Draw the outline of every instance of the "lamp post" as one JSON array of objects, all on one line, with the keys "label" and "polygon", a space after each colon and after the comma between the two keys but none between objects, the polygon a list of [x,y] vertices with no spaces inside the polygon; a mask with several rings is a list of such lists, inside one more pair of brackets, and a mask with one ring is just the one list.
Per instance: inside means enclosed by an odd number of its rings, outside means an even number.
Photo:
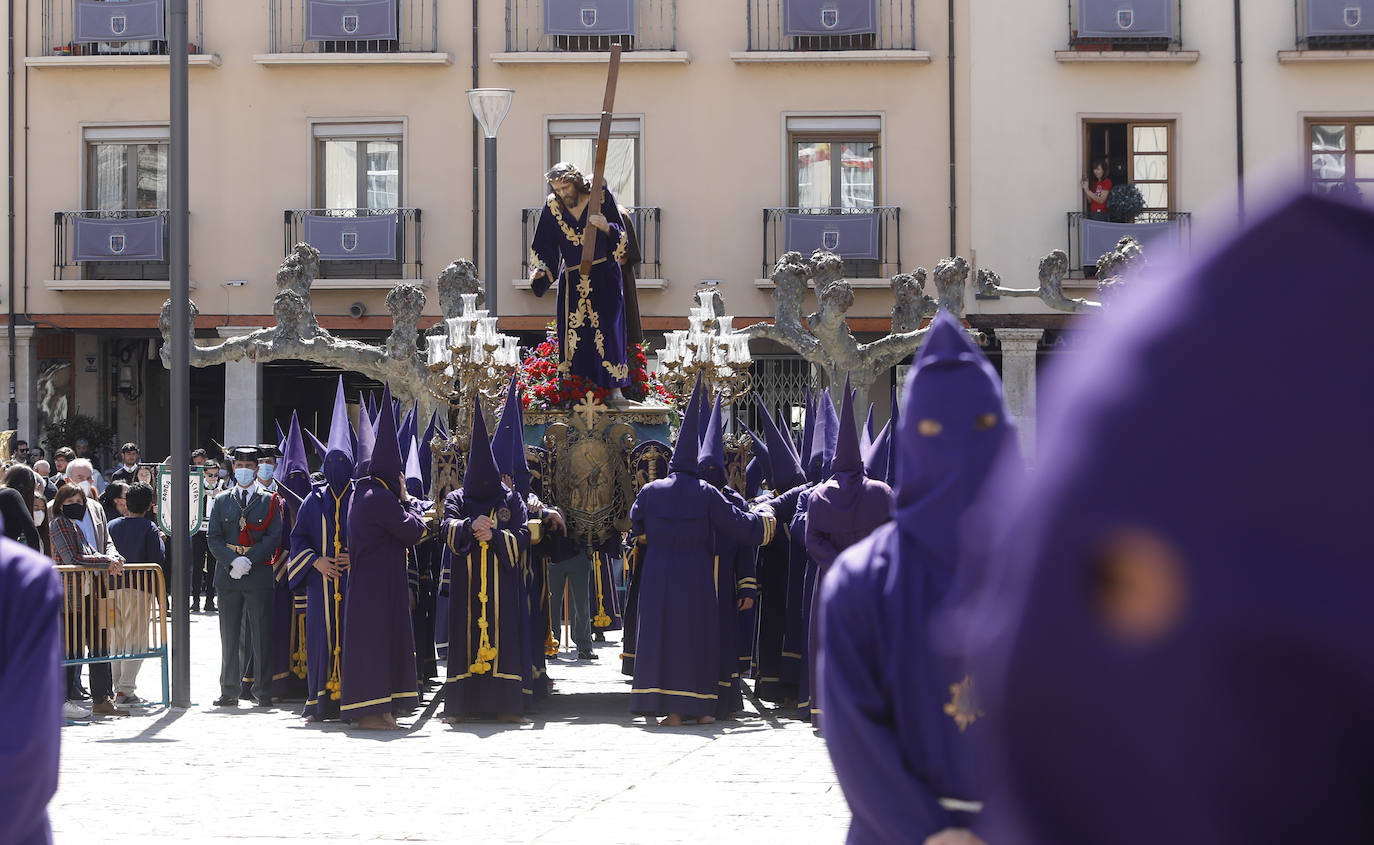
[{"label": "lamp post", "polygon": [[485,306],[490,313],[497,314],[497,286],[496,282],[498,237],[497,232],[497,133],[512,104],[514,90],[501,88],[479,88],[466,91],[470,106],[485,135],[484,153],[486,194],[485,205],[485,248],[481,265],[485,278]]},{"label": "lamp post", "polygon": [[190,537],[185,530],[190,514],[189,480],[190,428],[189,366],[191,326],[189,288],[188,29],[188,0],[171,0],[168,17],[170,94],[169,219],[171,330],[171,428],[170,435],[172,482],[171,515],[167,523],[182,529],[171,536],[172,589],[175,611],[172,615],[171,698],[173,707],[190,707],[189,621],[188,616],[191,548]]}]

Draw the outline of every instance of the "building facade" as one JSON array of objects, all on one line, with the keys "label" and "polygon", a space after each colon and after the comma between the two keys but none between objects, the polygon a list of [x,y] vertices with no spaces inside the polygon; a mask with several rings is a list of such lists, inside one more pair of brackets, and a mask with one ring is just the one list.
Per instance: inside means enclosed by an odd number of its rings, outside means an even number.
[{"label": "building facade", "polygon": [[[382,300],[399,278],[426,286],[430,321],[440,316],[433,280],[451,260],[470,257],[497,280],[501,328],[533,341],[551,318],[553,303],[529,292],[527,254],[534,215],[545,199],[544,169],[560,159],[590,165],[610,43],[624,45],[607,180],[635,220],[643,247],[638,296],[648,336],[679,327],[700,284],[718,284],[738,326],[771,315],[768,267],[788,248],[810,249],[818,228],[838,232],[857,293],[851,323],[865,337],[885,333],[892,304],[888,278],[958,252],[1017,286],[1033,286],[1036,260],[1055,246],[1084,256],[1082,174],[1096,156],[1141,190],[1147,206],[1130,224],[1174,240],[1235,191],[1235,81],[1230,10],[1192,0],[1072,0],[1000,4],[914,0],[625,0],[458,2],[427,0],[357,3],[357,14],[320,0],[191,0],[191,275],[199,336],[208,340],[270,324],[275,270],[290,244],[308,239],[330,257],[314,287],[314,310],[328,330],[377,342],[391,327]],[[169,400],[155,321],[168,291],[162,224],[167,203],[168,84],[162,0],[17,2],[16,195],[13,259],[17,428],[31,436],[71,412],[96,417],[158,458],[167,452]],[[1371,176],[1365,118],[1374,74],[1362,19],[1346,27],[1344,1],[1327,34],[1308,37],[1307,0],[1246,3],[1242,33],[1246,164],[1286,160],[1300,179],[1314,166],[1325,189]],[[259,441],[300,407],[309,426],[323,422],[336,373],[303,362],[239,363],[193,371],[193,443]],[[1028,299],[976,300],[970,291],[968,313],[1017,387],[1017,414],[1033,420],[1035,361],[1061,347],[1068,320]],[[513,88],[514,104],[498,135],[499,253],[483,256],[482,153],[464,91],[475,86]],[[786,350],[755,344],[759,372],[772,398],[793,398],[811,374]],[[1088,241],[1107,230],[1088,219]],[[874,390],[881,420],[887,391]]]}]

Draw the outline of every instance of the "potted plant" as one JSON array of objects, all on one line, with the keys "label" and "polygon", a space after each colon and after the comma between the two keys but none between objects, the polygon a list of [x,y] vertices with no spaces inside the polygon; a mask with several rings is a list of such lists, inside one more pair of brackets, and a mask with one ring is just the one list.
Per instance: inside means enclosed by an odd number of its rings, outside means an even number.
[{"label": "potted plant", "polygon": [[1106,204],[1109,219],[1113,222],[1122,223],[1133,223],[1138,215],[1142,213],[1145,207],[1145,201],[1140,191],[1135,185],[1127,183],[1114,186],[1109,192]]}]

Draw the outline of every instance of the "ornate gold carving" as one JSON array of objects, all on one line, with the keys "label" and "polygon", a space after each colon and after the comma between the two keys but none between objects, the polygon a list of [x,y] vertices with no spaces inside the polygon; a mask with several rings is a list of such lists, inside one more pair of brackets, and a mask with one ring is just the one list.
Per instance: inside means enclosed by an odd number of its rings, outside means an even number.
[{"label": "ornate gold carving", "polygon": [[983,716],[984,712],[979,705],[972,675],[966,675],[960,682],[950,685],[951,699],[944,706],[944,713],[952,718],[962,733],[978,719]]},{"label": "ornate gold carving", "polygon": [[632,426],[589,396],[580,403],[573,415],[573,426],[561,421],[550,424],[544,436],[545,447],[549,451],[552,467],[552,502],[562,509],[569,524],[570,534],[590,546],[600,544],[629,528],[628,513],[634,494],[629,465],[629,453],[636,444],[636,435]]}]

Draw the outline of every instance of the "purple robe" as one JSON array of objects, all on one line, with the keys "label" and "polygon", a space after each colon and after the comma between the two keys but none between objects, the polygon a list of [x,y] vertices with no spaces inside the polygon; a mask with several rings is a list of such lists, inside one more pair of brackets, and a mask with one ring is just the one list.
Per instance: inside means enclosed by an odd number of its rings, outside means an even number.
[{"label": "purple robe", "polygon": [[349,513],[350,589],[345,602],[346,620],[343,641],[340,716],[351,721],[374,715],[409,712],[419,703],[407,568],[408,551],[422,538],[425,530],[422,502],[416,499],[399,500],[396,493],[376,477],[370,477],[357,482]]},{"label": "purple robe", "polygon": [[717,490],[688,472],[675,472],[668,478],[652,482],[641,489],[631,510],[632,534],[645,536],[647,542],[637,576],[639,580],[634,669],[630,708],[636,714],[657,715],[676,713],[686,717],[714,716],[718,705],[721,655],[714,538],[756,547],[765,541],[766,523],[760,515],[738,510]]},{"label": "purple robe", "polygon": [[777,704],[797,697],[795,673],[789,682],[783,682],[784,642],[788,615],[787,610],[790,587],[790,562],[792,554],[791,525],[799,499],[806,487],[797,485],[765,503],[774,515],[780,528],[775,537],[758,551],[757,574],[759,584],[758,629],[755,659],[756,675],[755,693],[760,699]]},{"label": "purple robe", "polygon": [[11,692],[0,704],[0,724],[5,725],[0,745],[0,842],[33,845],[52,842],[47,806],[58,785],[59,746],[65,685],[62,646],[61,613],[63,590],[52,560],[10,539],[0,539],[0,685]]},{"label": "purple robe", "polygon": [[[717,602],[720,627],[720,657],[719,694],[715,716],[724,719],[743,709],[741,651],[744,650],[746,669],[750,648],[746,645],[742,646],[743,633],[741,620],[745,613],[738,610],[738,601],[745,598],[756,599],[758,591],[756,572],[757,545],[739,544],[722,535],[716,535],[716,545]],[[749,505],[739,493],[728,487],[721,491],[734,507],[742,513],[749,513]],[[752,609],[746,613],[752,617]]]},{"label": "purple robe", "polygon": [[334,557],[341,551],[349,551],[348,534],[349,514],[354,488],[351,481],[339,497],[327,486],[316,487],[306,498],[298,510],[291,538],[292,555],[287,564],[287,578],[292,591],[306,596],[306,701],[301,716],[322,719],[339,717],[336,691],[328,689],[335,663],[334,649],[343,647],[341,632],[346,626],[344,604],[347,598],[350,575],[346,572],[338,579],[327,579],[313,566],[318,557]]},{"label": "purple robe", "polygon": [[608,189],[604,189],[601,211],[611,228],[607,235],[592,227],[596,237],[595,261],[588,281],[581,280],[578,271],[589,203],[580,219],[572,219],[556,196],[550,195],[542,211],[532,240],[530,261],[532,268],[544,271],[544,277],[533,282],[533,292],[542,297],[556,278],[559,282],[559,303],[556,309],[561,361],[570,361],[571,373],[607,388],[628,386],[629,380],[623,284],[619,262],[625,257],[628,241],[615,199]]},{"label": "purple robe", "polygon": [[[527,641],[529,625],[520,553],[530,545],[526,506],[518,494],[501,485],[501,499],[469,502],[463,489],[454,490],[446,496],[441,534],[450,573],[448,663],[444,707],[444,715],[464,718],[523,712],[534,689]],[[484,672],[474,670],[482,640],[479,623],[483,617],[482,588],[486,589],[485,615],[489,645],[498,652]],[[484,550],[473,534],[471,522],[480,515],[491,517],[497,526]]]}]

